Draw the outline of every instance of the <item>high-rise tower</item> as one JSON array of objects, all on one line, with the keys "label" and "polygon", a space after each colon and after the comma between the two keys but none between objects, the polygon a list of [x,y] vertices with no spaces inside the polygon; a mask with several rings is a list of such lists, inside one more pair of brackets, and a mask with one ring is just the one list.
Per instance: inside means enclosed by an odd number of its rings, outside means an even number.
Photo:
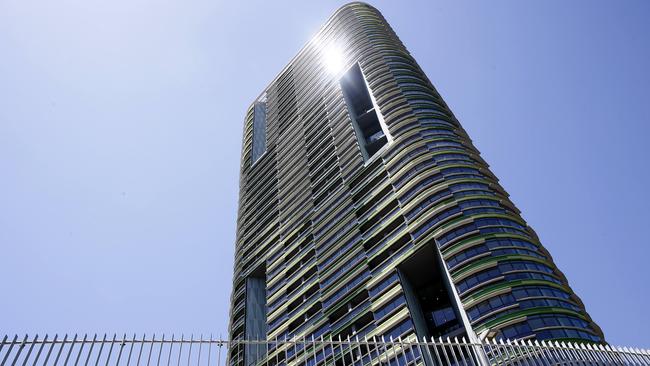
[{"label": "high-rise tower", "polygon": [[[298,53],[249,108],[245,120],[241,163],[240,200],[231,311],[230,338],[235,339],[264,339],[333,336],[458,336],[500,338],[570,339],[602,343],[602,332],[585,311],[584,306],[533,231],[522,218],[455,117],[380,13],[365,3],[351,3],[337,10],[310,42]],[[250,362],[261,356],[248,346],[232,349]]]}]

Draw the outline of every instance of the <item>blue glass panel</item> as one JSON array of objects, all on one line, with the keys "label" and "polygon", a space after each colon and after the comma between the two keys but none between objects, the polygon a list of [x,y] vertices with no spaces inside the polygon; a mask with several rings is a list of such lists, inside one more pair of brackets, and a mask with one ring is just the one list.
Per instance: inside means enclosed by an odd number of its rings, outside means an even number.
[{"label": "blue glass panel", "polygon": [[266,150],[266,102],[256,102],[254,106],[253,131],[252,160],[253,165]]}]

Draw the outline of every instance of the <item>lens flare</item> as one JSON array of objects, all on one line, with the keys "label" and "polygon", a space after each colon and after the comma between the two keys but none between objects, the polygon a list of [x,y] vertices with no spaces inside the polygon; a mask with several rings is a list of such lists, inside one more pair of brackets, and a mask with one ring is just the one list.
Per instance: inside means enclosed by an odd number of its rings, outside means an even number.
[{"label": "lens flare", "polygon": [[324,65],[328,72],[334,75],[338,73],[343,69],[344,65],[344,55],[342,50],[339,46],[331,45],[323,49],[322,55]]}]

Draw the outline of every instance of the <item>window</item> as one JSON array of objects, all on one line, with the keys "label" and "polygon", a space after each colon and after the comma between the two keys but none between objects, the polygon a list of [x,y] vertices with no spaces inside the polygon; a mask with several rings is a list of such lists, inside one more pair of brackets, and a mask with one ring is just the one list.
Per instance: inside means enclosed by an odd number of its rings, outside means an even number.
[{"label": "window", "polygon": [[255,102],[254,106],[253,127],[252,161],[253,164],[265,153],[266,149],[266,102],[265,98],[261,101]]},{"label": "window", "polygon": [[380,150],[389,140],[388,132],[382,122],[382,118],[373,100],[361,70],[358,64],[356,64],[344,74],[340,81],[341,86],[356,133],[361,150],[365,160],[367,160]]},{"label": "window", "polygon": [[[246,278],[246,299],[245,322],[245,333],[246,339],[263,339],[267,333],[267,325],[266,282],[265,273],[266,269],[263,267],[256,268],[250,276]],[[245,347],[245,355],[247,362],[255,364],[257,360],[264,357],[266,350],[263,346],[248,343]]]}]

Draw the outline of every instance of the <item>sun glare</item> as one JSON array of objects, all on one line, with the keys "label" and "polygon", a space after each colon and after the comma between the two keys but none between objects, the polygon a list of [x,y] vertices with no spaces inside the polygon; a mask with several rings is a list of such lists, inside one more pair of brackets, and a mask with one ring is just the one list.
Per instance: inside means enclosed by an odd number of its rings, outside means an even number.
[{"label": "sun glare", "polygon": [[323,49],[323,61],[326,68],[328,72],[334,75],[340,72],[344,66],[344,56],[342,51],[340,47],[334,45],[330,45]]}]

